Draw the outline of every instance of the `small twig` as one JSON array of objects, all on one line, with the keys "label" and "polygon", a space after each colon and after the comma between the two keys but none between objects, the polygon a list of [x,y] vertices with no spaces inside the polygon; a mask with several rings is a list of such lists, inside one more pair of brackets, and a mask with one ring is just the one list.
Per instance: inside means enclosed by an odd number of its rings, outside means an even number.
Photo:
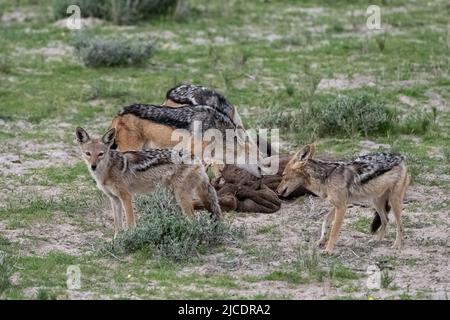
[{"label": "small twig", "polygon": [[360,256],[356,254],[353,250],[349,250],[358,258],[360,258]]},{"label": "small twig", "polygon": [[119,258],[111,252],[109,250],[105,249],[104,250],[114,258],[121,262],[125,262],[126,261]]},{"label": "small twig", "polygon": [[24,267],[20,267],[15,265],[13,265],[13,268],[15,268],[19,270],[25,270],[25,268]]}]

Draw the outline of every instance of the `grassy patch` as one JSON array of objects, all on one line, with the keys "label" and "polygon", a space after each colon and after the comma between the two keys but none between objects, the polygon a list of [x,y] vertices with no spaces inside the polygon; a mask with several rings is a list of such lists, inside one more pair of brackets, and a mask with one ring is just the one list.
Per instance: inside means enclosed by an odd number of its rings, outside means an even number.
[{"label": "grassy patch", "polygon": [[338,264],[332,266],[330,273],[331,273],[333,279],[342,280],[355,280],[359,278],[359,276],[356,272],[345,266],[343,264],[337,263]]},{"label": "grassy patch", "polygon": [[13,272],[14,260],[10,255],[3,251],[0,251],[0,297],[11,285],[11,283],[10,278]]},{"label": "grassy patch", "polygon": [[283,128],[287,134],[291,133],[304,141],[310,141],[326,137],[338,137],[349,138],[381,135],[385,136],[404,133],[425,134],[431,127],[437,115],[435,110],[431,113],[415,111],[402,119],[395,109],[387,107],[384,101],[377,95],[356,92],[351,94],[341,95],[335,98],[318,96],[297,109],[287,109],[279,104],[269,108],[257,121],[258,127]]},{"label": "grassy patch", "polygon": [[256,231],[257,234],[272,234],[272,235],[276,234],[280,234],[280,232],[279,228],[277,224],[272,224],[274,225],[270,225],[259,227]]},{"label": "grassy patch", "polygon": [[373,219],[363,216],[361,217],[359,217],[353,224],[353,228],[360,232],[367,234],[371,233],[370,232],[370,227],[372,220]]},{"label": "grassy patch", "polygon": [[298,284],[307,283],[308,281],[302,277],[300,273],[293,271],[274,271],[264,277],[264,280],[271,281],[283,281],[295,284]]},{"label": "grassy patch", "polygon": [[45,169],[45,174],[47,178],[49,183],[53,184],[64,183],[70,183],[76,180],[78,177],[83,176],[87,178],[88,176],[85,163],[80,161],[74,165],[69,167],[57,167]]},{"label": "grassy patch", "polygon": [[8,219],[12,224],[24,222],[25,224],[32,221],[49,219],[57,212],[63,213],[69,216],[72,216],[76,213],[84,212],[98,204],[99,197],[87,198],[79,198],[71,194],[64,194],[58,197],[46,198],[39,195],[19,194],[13,199],[6,203],[6,207],[0,208],[0,215],[3,217]]},{"label": "grassy patch", "polygon": [[[345,284],[347,288],[354,287],[353,280],[357,280],[360,276],[354,271],[349,268],[338,261],[324,257],[313,247],[305,246],[298,246],[296,249],[296,253],[295,260],[291,263],[285,265],[279,270],[274,271],[266,275],[262,278],[263,280],[278,281],[284,281],[289,283],[304,284],[314,282],[321,282],[327,279],[337,286]],[[258,279],[247,278],[246,281],[257,281]]]}]

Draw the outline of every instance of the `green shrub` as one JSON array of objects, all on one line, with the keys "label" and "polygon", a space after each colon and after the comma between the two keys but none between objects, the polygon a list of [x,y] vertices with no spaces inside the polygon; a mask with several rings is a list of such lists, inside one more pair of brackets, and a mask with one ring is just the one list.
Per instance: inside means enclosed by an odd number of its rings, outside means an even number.
[{"label": "green shrub", "polygon": [[437,116],[437,111],[430,112],[418,111],[413,111],[401,118],[395,111],[387,107],[377,96],[359,93],[352,95],[342,95],[335,98],[322,98],[316,97],[310,102],[295,110],[283,108],[283,106],[277,105],[270,107],[257,121],[256,125],[261,128],[280,128],[284,134],[292,133],[304,141],[311,141],[322,137],[337,136],[352,137],[360,135],[367,136],[395,134],[425,134],[432,128]]},{"label": "green shrub", "polygon": [[112,250],[118,253],[127,253],[149,248],[163,256],[176,261],[186,260],[200,253],[204,253],[211,248],[227,242],[232,241],[243,235],[243,230],[234,228],[224,222],[213,222],[207,213],[201,214],[193,219],[182,215],[181,211],[171,195],[167,191],[160,189],[154,192],[151,196],[145,197],[138,197],[136,200],[136,208],[139,213],[140,217],[135,230],[123,232],[114,241]]},{"label": "green shrub", "polygon": [[59,19],[68,17],[67,8],[71,5],[76,5],[80,7],[80,12],[82,17],[95,17],[99,18],[104,19],[108,18],[108,0],[53,0],[53,12],[56,19]]},{"label": "green shrub", "polygon": [[74,40],[75,53],[83,62],[86,66],[93,67],[131,66],[141,65],[150,58],[154,50],[153,44],[149,43],[143,43],[133,40],[107,38],[91,38],[85,35],[80,35]]},{"label": "green shrub", "polygon": [[137,22],[135,21],[146,20],[155,16],[167,14],[174,9],[177,3],[177,0],[136,0],[132,1],[114,0],[110,0],[111,4],[109,10],[109,16],[112,21],[118,24],[132,24]]},{"label": "green shrub", "polygon": [[179,0],[130,0],[126,1],[122,0],[53,0],[53,9],[55,18],[59,19],[69,16],[66,12],[68,6],[73,4],[80,6],[81,16],[84,17],[95,17],[112,21],[118,24],[133,24],[143,20],[146,20],[155,16],[167,14],[175,8]]},{"label": "green shrub", "polygon": [[360,94],[352,96],[340,96],[324,105],[320,105],[312,110],[312,114],[314,118],[318,118],[319,124],[319,133],[321,136],[330,135],[344,135],[351,136],[360,133],[366,136],[371,134],[387,132],[394,124],[393,119],[394,115],[384,104],[370,96],[365,94]]},{"label": "green shrub", "polygon": [[36,298],[38,300],[56,300],[57,298],[56,294],[47,289],[43,288],[40,288],[37,293]]}]

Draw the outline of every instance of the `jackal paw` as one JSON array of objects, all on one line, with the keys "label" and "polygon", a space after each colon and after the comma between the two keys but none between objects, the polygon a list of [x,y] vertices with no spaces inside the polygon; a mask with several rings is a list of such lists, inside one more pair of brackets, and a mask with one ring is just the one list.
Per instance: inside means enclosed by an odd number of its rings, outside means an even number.
[{"label": "jackal paw", "polygon": [[391,248],[394,249],[401,249],[402,245],[402,242],[397,240],[395,241],[394,242]]},{"label": "jackal paw", "polygon": [[332,255],[333,253],[333,249],[327,248],[321,251],[321,253],[325,255]]},{"label": "jackal paw", "polygon": [[385,235],[385,233],[380,232],[376,237],[377,241],[380,242],[384,239]]},{"label": "jackal paw", "polygon": [[320,240],[316,241],[316,246],[319,247],[324,247],[326,244],[327,240],[325,239],[318,239]]}]

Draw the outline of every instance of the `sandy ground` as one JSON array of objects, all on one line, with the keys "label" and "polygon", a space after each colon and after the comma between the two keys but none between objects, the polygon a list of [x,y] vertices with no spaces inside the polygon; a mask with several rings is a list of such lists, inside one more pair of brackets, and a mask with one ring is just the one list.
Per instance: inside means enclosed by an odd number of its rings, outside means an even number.
[{"label": "sandy ground", "polygon": [[[386,241],[374,242],[368,232],[372,209],[355,206],[348,210],[336,249],[335,258],[361,276],[356,285],[359,289],[350,294],[354,297],[365,297],[368,291],[365,287],[367,266],[376,265],[387,270],[393,277],[394,289],[378,291],[372,294],[380,298],[393,297],[405,292],[412,294],[424,292],[431,298],[444,299],[450,287],[448,211],[433,208],[449,196],[439,187],[427,187],[413,184],[407,193],[404,208],[405,244],[401,252],[390,248],[396,234],[392,214]],[[200,266],[184,268],[182,272],[210,275],[227,274],[239,280],[240,288],[227,290],[227,294],[238,296],[251,296],[262,294],[283,296],[299,299],[324,299],[346,294],[341,287],[337,287],[327,280],[305,284],[294,284],[284,281],[244,281],[246,277],[261,277],[292,263],[297,257],[296,248],[302,245],[312,249],[319,236],[322,220],[327,211],[327,205],[321,198],[303,197],[293,202],[286,202],[278,212],[273,214],[242,214],[228,213],[227,217],[237,226],[245,226],[248,233],[244,242],[230,245],[223,252],[205,256],[205,263]],[[75,255],[91,254],[98,245],[111,237],[107,230],[112,230],[112,220],[107,202],[102,202],[88,212],[76,218],[57,212],[53,221],[30,221],[19,228],[11,228],[5,220],[0,220],[0,229],[3,235],[20,246],[20,254],[42,256],[53,251],[60,251]],[[2,146],[0,173],[6,177],[22,175],[31,169],[51,166],[72,164],[79,160],[76,145],[70,146],[59,143],[34,144],[26,141],[19,143],[11,140],[11,144]],[[59,196],[63,191],[62,187],[34,185],[28,182],[26,185],[2,184],[1,199],[6,199],[19,191],[23,194],[38,192],[41,196],[50,198]],[[364,152],[389,147],[363,139],[359,145]],[[81,182],[80,188],[87,192],[95,186]],[[359,222],[362,217],[366,218],[362,226]],[[84,230],[83,225],[91,226],[88,231]],[[41,159],[32,159],[37,154],[41,155]],[[329,260],[322,258],[325,267]],[[29,127],[28,123],[22,123],[22,127]],[[209,288],[213,292],[221,289]]]}]

